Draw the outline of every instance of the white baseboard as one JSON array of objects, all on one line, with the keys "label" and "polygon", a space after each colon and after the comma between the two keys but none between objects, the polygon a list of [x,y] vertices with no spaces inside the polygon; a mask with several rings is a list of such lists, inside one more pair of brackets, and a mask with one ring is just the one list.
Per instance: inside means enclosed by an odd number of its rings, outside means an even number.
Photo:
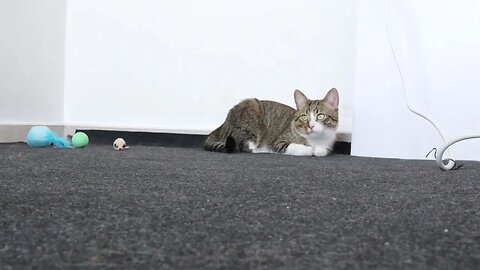
[{"label": "white baseboard", "polygon": [[[78,125],[76,126],[65,126],[65,136],[71,136],[76,132],[74,131],[78,129],[85,130],[105,130],[138,132],[164,133],[181,134],[206,135],[207,135],[213,130],[195,130],[173,129],[164,128],[162,129],[143,128],[133,127],[125,127],[119,128],[121,127],[101,126],[103,127],[85,126]],[[351,142],[351,132],[347,132],[339,131],[337,134],[337,141],[344,142]]]},{"label": "white baseboard", "polygon": [[192,130],[177,129],[159,128],[138,127],[134,127],[102,126],[97,126],[75,125],[70,125],[65,127],[65,135],[72,135],[77,130],[96,130],[115,131],[138,132],[162,133],[183,134],[207,135],[212,131],[206,130],[196,130],[192,129]]},{"label": "white baseboard", "polygon": [[[34,125],[28,125],[0,124],[0,143],[26,142],[27,135],[29,131]],[[59,136],[64,136],[64,125],[48,125],[49,128]]]},{"label": "white baseboard", "polygon": [[350,143],[351,141],[351,133],[347,132],[341,132],[337,133],[337,139],[335,139],[339,142],[346,142]]}]

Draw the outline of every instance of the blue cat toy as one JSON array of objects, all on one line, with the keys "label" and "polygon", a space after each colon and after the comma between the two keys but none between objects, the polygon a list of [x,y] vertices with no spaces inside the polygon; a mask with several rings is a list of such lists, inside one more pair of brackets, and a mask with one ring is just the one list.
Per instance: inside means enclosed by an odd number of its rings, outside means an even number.
[{"label": "blue cat toy", "polygon": [[58,148],[72,148],[71,144],[72,143],[65,138],[59,137],[52,131],[48,127],[44,126],[35,126],[30,129],[27,135],[27,144],[33,147],[41,147],[54,146]]}]

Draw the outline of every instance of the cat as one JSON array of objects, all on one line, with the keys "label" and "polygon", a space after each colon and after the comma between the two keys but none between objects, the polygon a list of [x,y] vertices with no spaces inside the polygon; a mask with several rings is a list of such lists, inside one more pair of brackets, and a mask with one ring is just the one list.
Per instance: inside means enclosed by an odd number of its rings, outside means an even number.
[{"label": "cat", "polygon": [[310,100],[299,90],[294,90],[294,98],[296,106],[296,110],[284,104],[268,100],[248,99],[242,101],[230,110],[224,123],[208,135],[204,143],[204,150],[228,153],[240,152],[259,153],[276,153],[299,156],[325,156],[329,154],[335,141],[338,122],[338,113],[339,95],[336,89],[332,88],[322,100]]}]

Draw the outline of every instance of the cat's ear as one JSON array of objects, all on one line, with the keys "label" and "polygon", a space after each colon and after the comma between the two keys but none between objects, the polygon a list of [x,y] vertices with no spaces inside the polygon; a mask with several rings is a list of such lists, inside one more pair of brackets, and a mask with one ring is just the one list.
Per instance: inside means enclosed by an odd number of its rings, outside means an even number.
[{"label": "cat's ear", "polygon": [[308,103],[308,99],[301,91],[297,89],[294,93],[294,97],[297,109],[298,110],[299,110],[303,107]]},{"label": "cat's ear", "polygon": [[324,99],[327,103],[333,107],[333,109],[338,110],[339,100],[339,96],[338,92],[336,88],[333,88],[329,90]]}]

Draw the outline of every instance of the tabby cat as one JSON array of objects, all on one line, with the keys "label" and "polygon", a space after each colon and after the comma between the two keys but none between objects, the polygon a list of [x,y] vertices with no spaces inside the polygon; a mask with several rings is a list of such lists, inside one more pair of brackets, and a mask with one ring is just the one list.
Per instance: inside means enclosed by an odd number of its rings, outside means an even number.
[{"label": "tabby cat", "polygon": [[224,123],[219,127],[209,134],[204,144],[204,150],[230,153],[237,152],[266,153],[282,153],[287,155],[308,156],[325,156],[329,154],[335,141],[338,122],[338,109],[339,97],[336,89],[332,88],[322,100],[309,100],[300,90],[295,90],[294,95],[297,110],[286,105],[272,101],[253,99],[247,99],[234,106],[229,112]]}]

